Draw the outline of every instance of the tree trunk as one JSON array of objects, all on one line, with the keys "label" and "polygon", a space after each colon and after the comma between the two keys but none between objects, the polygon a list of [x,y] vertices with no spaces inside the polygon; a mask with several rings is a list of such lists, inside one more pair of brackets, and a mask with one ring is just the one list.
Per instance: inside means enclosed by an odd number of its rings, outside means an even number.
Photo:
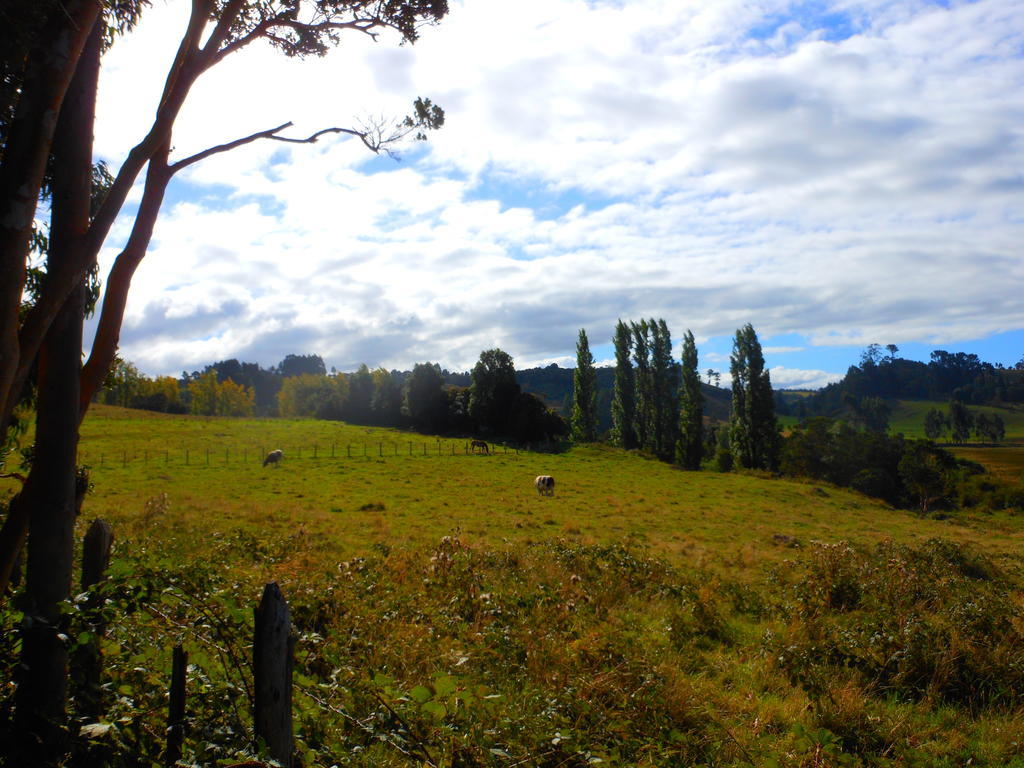
[{"label": "tree trunk", "polygon": [[136,269],[146,254],[172,172],[168,166],[169,142],[165,142],[155,153],[148,166],[143,195],[128,242],[116,259],[107,278],[99,321],[89,358],[83,369],[80,396],[80,419],[84,417],[92,400],[109,372],[117,350],[122,321],[132,278]]},{"label": "tree trunk", "polygon": [[[97,0],[69,0],[56,6],[27,60],[20,99],[7,137],[0,167],[0,404],[19,396],[21,392],[11,392],[20,359],[18,338],[21,300],[26,276],[26,260],[35,211],[59,112],[86,41],[99,16],[100,4]],[[10,411],[5,410],[0,421],[0,429],[7,430]]]},{"label": "tree trunk", "polygon": [[[76,258],[66,260],[48,270],[46,284],[35,305],[21,318],[19,314],[21,289],[24,283],[24,252],[20,257],[20,280],[16,292],[7,289],[6,252],[0,250],[0,257],[5,260],[0,266],[0,429],[6,429],[22,387],[27,379],[37,353],[54,318],[68,295],[83,278],[99,252],[139,173],[156,150],[168,141],[174,121],[195,81],[213,61],[201,61],[199,45],[212,8],[211,0],[193,0],[192,15],[167,78],[155,120],[147,136],[129,152],[90,227]],[[226,19],[223,14],[218,26],[229,24],[238,12],[235,8],[234,15]],[[80,123],[82,130],[91,130],[93,121]]]},{"label": "tree trunk", "polygon": [[[78,434],[78,406],[82,329],[85,305],[85,286],[80,282],[59,311],[46,336],[39,354],[36,448],[29,479],[22,493],[30,515],[25,598],[25,615],[22,630],[22,674],[17,691],[17,715],[29,754],[38,762],[56,762],[66,747],[65,713],[68,676],[67,626],[63,604],[70,598],[74,548],[74,526],[77,509],[76,466]],[[51,248],[47,263],[48,271],[71,259],[78,259],[89,223],[92,167],[92,133],[102,29],[95,26],[63,106],[53,144],[53,196],[51,212]]]}]

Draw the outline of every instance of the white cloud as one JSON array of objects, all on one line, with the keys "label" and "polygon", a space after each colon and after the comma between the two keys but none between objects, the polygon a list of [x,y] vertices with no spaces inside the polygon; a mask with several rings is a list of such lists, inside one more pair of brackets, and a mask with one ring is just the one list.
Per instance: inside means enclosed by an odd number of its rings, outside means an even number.
[{"label": "white cloud", "polygon": [[[359,362],[405,367],[427,358],[457,369],[470,366],[481,349],[499,344],[524,363],[569,359],[580,326],[604,344],[617,318],[664,317],[678,337],[688,327],[700,338],[726,336],[751,321],[762,337],[800,333],[812,345],[863,344],[879,338],[940,343],[1024,328],[1021,196],[1024,164],[1024,17],[1011,0],[980,0],[946,8],[927,3],[833,2],[830,10],[847,13],[851,34],[836,42],[787,2],[636,0],[622,4],[559,0],[495,0],[455,4],[449,19],[404,49],[355,39],[323,60],[285,63],[268,50],[247,51],[202,78],[174,136],[178,156],[292,119],[298,136],[366,114],[401,114],[415,95],[431,96],[447,109],[448,121],[426,148],[381,171],[354,140],[290,147],[264,141],[201,163],[188,171],[158,225],[154,247],[134,280],[122,353],[150,372],[175,371],[233,355],[272,364],[289,352],[317,352],[340,368]],[[141,29],[117,44],[105,63],[98,144],[101,155],[118,159],[145,130],[186,4],[155,5]],[[801,387],[835,374],[779,369]],[[768,37],[747,34],[771,16],[779,21]],[[108,264],[127,225],[120,223],[104,260]],[[727,355],[701,354],[709,363],[727,362]]]},{"label": "white cloud", "polygon": [[817,389],[842,379],[844,375],[818,370],[806,370],[787,368],[782,366],[770,367],[770,373],[773,389]]}]

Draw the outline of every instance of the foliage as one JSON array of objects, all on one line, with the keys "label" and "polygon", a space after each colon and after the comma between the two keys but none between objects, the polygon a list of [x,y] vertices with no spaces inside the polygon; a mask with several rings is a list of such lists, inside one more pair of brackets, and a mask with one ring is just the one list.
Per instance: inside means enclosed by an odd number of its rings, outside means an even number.
[{"label": "foliage", "polygon": [[621,319],[617,322],[613,341],[616,359],[614,387],[611,411],[612,422],[611,443],[626,449],[632,449],[638,446],[635,430],[636,388],[635,374],[630,355],[632,335],[630,328]]},{"label": "foliage", "polygon": [[439,432],[444,429],[447,413],[447,400],[444,393],[440,367],[436,364],[425,363],[415,365],[407,385],[403,412],[415,428],[428,432]]},{"label": "foliage", "polygon": [[503,434],[506,430],[509,416],[520,390],[515,378],[515,370],[512,358],[503,350],[496,348],[481,352],[480,357],[472,371],[472,382],[470,389],[469,414],[485,434]]},{"label": "foliage", "polygon": [[340,419],[344,403],[348,393],[348,380],[342,376],[328,376],[320,374],[302,374],[285,378],[278,394],[278,412],[285,417],[313,417],[323,419]]},{"label": "foliage", "polygon": [[[882,499],[893,505],[916,509],[925,515],[937,508],[949,508],[956,503],[976,499],[978,504],[994,509],[1010,508],[1016,497],[1005,484],[989,476],[977,481],[972,479],[985,472],[980,465],[954,456],[925,439],[907,440],[900,435],[892,436],[878,433],[858,431],[845,424],[821,417],[805,420],[793,428],[783,442],[780,469],[786,475],[825,480],[839,486],[849,487],[867,495]],[[980,491],[986,485],[992,488],[991,492]]]},{"label": "foliage", "polygon": [[775,470],[778,466],[779,456],[779,433],[769,373],[766,369],[760,343],[752,326],[748,324],[736,332],[730,364],[733,404],[730,423],[730,443],[737,466],[747,469]]},{"label": "foliage", "polygon": [[987,708],[1014,707],[1024,690],[1024,634],[1016,618],[1018,608],[1008,589],[1011,583],[987,558],[945,540],[931,539],[917,549],[885,542],[865,551],[843,543],[814,545],[806,558],[796,562],[779,577],[789,591],[783,610],[792,623],[776,644],[778,666],[816,701],[827,697],[837,675],[850,675],[872,696],[936,701],[965,707],[974,712]]},{"label": "foliage", "polygon": [[373,423],[372,402],[374,394],[374,378],[365,362],[354,373],[347,375],[348,385],[348,394],[342,407],[342,417],[347,421],[358,424],[364,424]]},{"label": "foliage", "polygon": [[897,348],[892,344],[888,355],[882,355],[879,345],[871,345],[862,357],[859,366],[851,366],[843,380],[829,385],[808,397],[798,401],[792,413],[798,416],[824,415],[838,417],[849,411],[851,403],[859,403],[863,398],[948,400],[955,399],[967,404],[999,403],[1004,404],[1024,402],[1024,370],[1008,369],[981,361],[977,355],[934,350],[928,363],[896,357]]},{"label": "foliage", "polygon": [[597,401],[596,376],[593,357],[590,351],[588,339],[584,329],[580,329],[577,344],[577,358],[573,381],[573,405],[571,417],[571,430],[573,440],[577,442],[594,442],[597,438]]},{"label": "foliage", "polygon": [[680,394],[679,424],[678,428],[679,438],[676,449],[676,462],[685,469],[700,469],[704,448],[703,421],[703,396],[701,390],[698,366],[698,357],[693,334],[688,330],[684,337],[682,355],[682,384]]},{"label": "foliage", "polygon": [[198,377],[190,380],[187,388],[190,404],[190,412],[197,415],[243,417],[252,415],[255,403],[255,395],[250,389],[242,387],[229,379],[219,382],[215,372],[210,371]]}]

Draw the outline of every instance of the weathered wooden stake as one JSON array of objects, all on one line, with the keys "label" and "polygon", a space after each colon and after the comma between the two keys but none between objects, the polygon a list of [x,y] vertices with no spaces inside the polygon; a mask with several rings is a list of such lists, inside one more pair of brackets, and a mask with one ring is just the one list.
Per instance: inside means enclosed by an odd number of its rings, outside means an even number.
[{"label": "weathered wooden stake", "polygon": [[[76,698],[78,713],[92,720],[97,720],[103,713],[101,680],[102,658],[99,647],[100,641],[106,630],[106,625],[100,618],[90,625],[92,636],[89,643],[78,647],[73,658],[73,668],[80,685]],[[113,535],[110,525],[102,520],[96,519],[90,524],[83,541],[81,589],[84,593],[103,580],[109,564]],[[92,609],[99,608],[100,600],[91,595],[87,606]]]},{"label": "weathered wooden stake", "polygon": [[292,767],[293,739],[292,716],[292,675],[295,638],[292,633],[288,606],[276,582],[266,584],[259,606],[254,609],[255,625],[253,652],[255,700],[254,720],[256,738],[265,742],[270,756],[287,768]]},{"label": "weathered wooden stake", "polygon": [[113,538],[112,530],[109,524],[100,519],[94,519],[88,528],[83,543],[83,552],[81,582],[82,591],[86,591],[92,586],[100,582],[109,564]]},{"label": "weathered wooden stake", "polygon": [[167,739],[167,744],[164,756],[164,765],[173,766],[181,757],[185,728],[186,676],[188,654],[179,643],[173,648],[172,659],[171,681],[169,693],[169,701]]}]

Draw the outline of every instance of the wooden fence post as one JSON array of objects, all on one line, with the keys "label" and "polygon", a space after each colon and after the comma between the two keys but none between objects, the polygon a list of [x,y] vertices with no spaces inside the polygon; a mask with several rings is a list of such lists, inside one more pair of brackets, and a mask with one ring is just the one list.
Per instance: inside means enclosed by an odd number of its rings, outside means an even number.
[{"label": "wooden fence post", "polygon": [[[103,713],[101,680],[102,664],[100,641],[106,630],[106,625],[100,618],[89,622],[92,636],[87,644],[78,647],[72,664],[77,672],[80,688],[76,697],[78,713],[92,720],[98,719]],[[84,593],[102,581],[109,565],[113,536],[111,526],[103,520],[96,519],[90,524],[83,541],[81,589]],[[102,601],[91,595],[87,603],[88,609],[97,610]]]},{"label": "wooden fence post", "polygon": [[164,765],[173,766],[180,760],[185,729],[186,675],[188,656],[180,643],[173,648],[172,659],[171,681],[169,693],[169,701],[167,739],[167,744],[164,756]]},{"label": "wooden fence post", "polygon": [[81,580],[82,591],[86,591],[92,586],[100,582],[109,564],[113,538],[112,530],[109,524],[100,519],[94,519],[90,525],[84,538]]},{"label": "wooden fence post", "polygon": [[254,720],[256,737],[266,744],[270,756],[287,768],[292,767],[293,739],[292,714],[292,675],[295,638],[292,632],[288,606],[276,582],[266,584],[260,603],[254,610],[255,626],[253,652],[255,700]]}]

